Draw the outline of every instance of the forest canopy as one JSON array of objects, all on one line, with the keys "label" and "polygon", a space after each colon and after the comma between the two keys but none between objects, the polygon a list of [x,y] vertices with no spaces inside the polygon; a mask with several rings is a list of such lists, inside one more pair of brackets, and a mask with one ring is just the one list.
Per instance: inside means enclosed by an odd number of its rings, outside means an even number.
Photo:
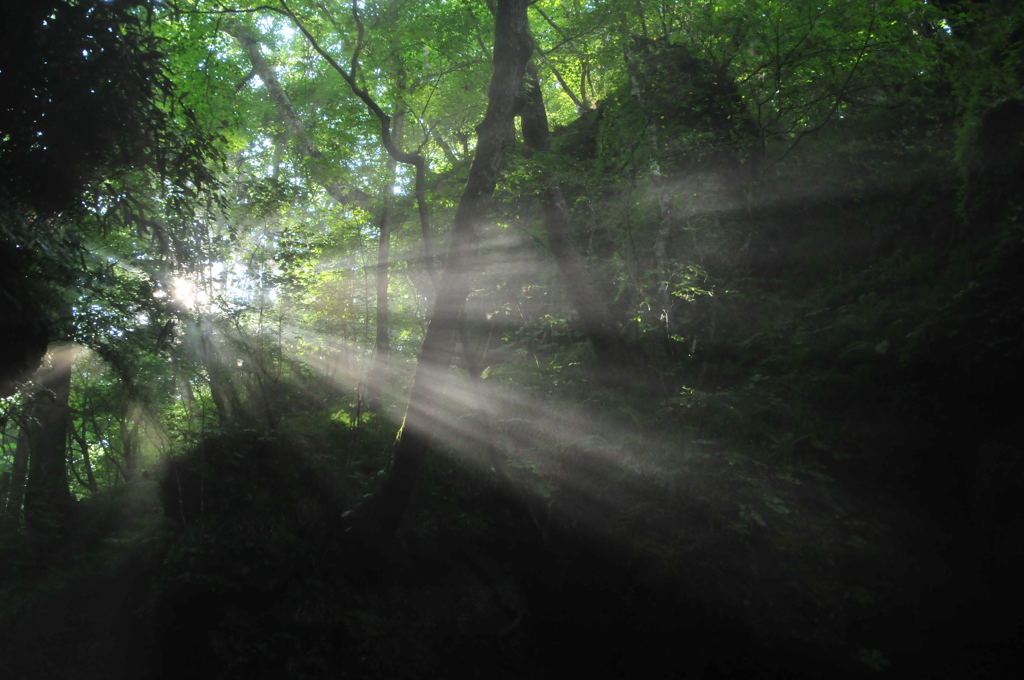
[{"label": "forest canopy", "polygon": [[[874,581],[845,576],[842,565],[884,562],[903,549],[877,493],[909,503],[908,517],[935,519],[943,536],[974,536],[994,578],[1020,556],[1021,516],[1010,500],[1024,482],[1018,413],[999,393],[1016,386],[1024,325],[1021,216],[1024,169],[1024,11],[1011,0],[382,0],[47,0],[0,5],[0,547],[11,555],[11,584],[40,563],[68,571],[116,531],[159,538],[166,578],[218,592],[281,589],[291,598],[328,601],[342,613],[325,623],[370,646],[364,674],[399,674],[408,659],[377,646],[372,620],[423,645],[435,634],[328,584],[326,594],[231,570],[251,526],[264,526],[259,559],[281,574],[299,573],[355,535],[373,555],[434,555],[439,546],[531,531],[540,545],[582,534],[691,585],[686,597],[736,614],[757,635],[774,627],[771,601],[793,605],[781,636],[853,656],[862,670],[882,670],[890,661],[850,624],[895,609],[895,574]],[[502,640],[541,635],[541,615],[526,625],[522,574],[476,544],[468,570],[495,602],[473,613]],[[224,678],[243,673],[246,627],[218,608],[209,655]],[[328,670],[348,666],[296,632],[294,647],[258,652],[305,678],[289,660],[310,654]],[[758,596],[757,560],[776,564]],[[174,588],[153,586],[155,601],[177,603]],[[841,610],[818,639],[810,622]],[[287,558],[289,539],[306,547],[303,560]],[[514,643],[517,664],[535,663]]]}]

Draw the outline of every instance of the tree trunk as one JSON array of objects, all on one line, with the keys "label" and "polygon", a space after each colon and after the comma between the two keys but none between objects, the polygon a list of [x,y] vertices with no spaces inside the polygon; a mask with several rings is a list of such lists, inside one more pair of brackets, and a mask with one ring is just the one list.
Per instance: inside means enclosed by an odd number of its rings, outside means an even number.
[{"label": "tree trunk", "polygon": [[211,362],[207,364],[207,370],[211,393],[211,397],[214,403],[220,425],[225,428],[229,427],[235,418],[229,405],[230,400],[227,394],[227,388],[224,383],[222,375],[223,371]]},{"label": "tree trunk", "polygon": [[[571,218],[560,186],[554,177],[548,177],[540,199],[549,247],[556,261],[560,277],[584,326],[584,330],[595,352],[599,368],[598,378],[605,383],[617,383],[625,378],[628,361],[620,336],[604,303],[600,300],[587,276],[573,238]],[[528,149],[539,152],[548,152],[550,148],[550,135],[548,121],[535,66],[531,63],[527,68],[525,101],[521,116],[523,137]]]},{"label": "tree trunk", "polygon": [[18,434],[7,497],[6,505],[3,514],[4,519],[16,524],[21,515],[28,464],[29,454],[29,432],[27,427],[23,424]]},{"label": "tree trunk", "polygon": [[125,474],[127,483],[134,481],[136,472],[138,468],[138,459],[141,447],[138,434],[142,413],[140,408],[134,405],[129,405],[120,424],[120,434],[122,442],[122,449],[125,462]]},{"label": "tree trunk", "polygon": [[199,339],[199,356],[202,366],[206,369],[213,401],[221,428],[230,428],[238,424],[243,415],[239,398],[231,382],[231,376],[222,356],[218,352],[215,343],[214,329],[212,324],[201,320],[195,326],[195,332]]},{"label": "tree trunk", "polygon": [[[82,480],[78,478],[82,485],[89,489],[90,493],[96,493],[98,489],[91,461],[88,442],[85,433],[85,426],[83,422],[81,429],[75,427],[73,422],[69,424],[69,429],[71,436],[78,444],[83,457],[83,465],[86,472],[86,479]],[[75,474],[78,477],[77,471]]]},{"label": "tree trunk", "polygon": [[[387,162],[386,177],[383,189],[383,203],[378,250],[378,260],[376,274],[376,317],[374,365],[369,378],[367,399],[371,409],[380,408],[379,397],[386,376],[390,347],[389,337],[390,319],[388,292],[390,268],[389,262],[391,233],[394,227],[394,192],[397,164],[397,160],[391,156]],[[393,118],[393,136],[400,147],[404,120],[404,112],[400,111]]]},{"label": "tree trunk", "polygon": [[458,165],[459,160],[451,146],[447,142],[442,135],[436,132],[435,128],[430,128],[430,135],[441,150],[449,164],[454,168]]},{"label": "tree trunk", "polygon": [[28,417],[29,464],[24,503],[25,524],[29,532],[37,537],[61,537],[67,528],[73,504],[68,482],[66,452],[70,411],[69,404],[73,350],[68,346],[51,352],[49,364],[36,375],[34,381],[39,387],[34,394]]},{"label": "tree trunk", "polygon": [[526,11],[528,0],[498,0],[496,9],[493,71],[488,93],[488,107],[484,118],[477,128],[477,148],[466,185],[457,209],[436,302],[420,355],[404,423],[396,447],[392,469],[381,495],[380,529],[384,535],[392,535],[399,527],[419,476],[438,417],[443,386],[450,364],[461,316],[472,285],[472,273],[478,262],[478,226],[483,220],[500,173],[515,139],[514,115],[522,97],[523,75],[532,50]]},{"label": "tree trunk", "polygon": [[12,476],[10,471],[0,474],[0,520],[2,520],[5,514]]}]

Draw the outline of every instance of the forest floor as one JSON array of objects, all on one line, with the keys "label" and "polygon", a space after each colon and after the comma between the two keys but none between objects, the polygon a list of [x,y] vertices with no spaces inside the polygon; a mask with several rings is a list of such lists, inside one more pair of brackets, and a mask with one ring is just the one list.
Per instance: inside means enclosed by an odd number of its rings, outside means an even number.
[{"label": "forest floor", "polygon": [[494,425],[521,502],[506,503],[473,473],[473,460],[437,461],[411,512],[399,544],[380,544],[356,532],[338,534],[338,522],[324,517],[302,520],[302,530],[274,532],[283,526],[230,511],[210,523],[206,539],[165,519],[156,481],[141,480],[93,516],[92,543],[82,543],[56,567],[7,563],[0,593],[0,646],[7,678],[79,679],[172,677],[389,678],[442,677],[542,678],[571,674],[601,678],[642,677],[838,678],[885,674],[956,678],[1001,676],[1018,642],[1021,620],[993,616],[983,565],[974,564],[960,542],[967,529],[940,525],[910,500],[901,502],[816,465],[794,459],[765,462],[710,441],[647,433],[642,446],[622,433],[601,432],[593,419],[560,410],[558,456],[550,456],[550,433],[508,413]]}]

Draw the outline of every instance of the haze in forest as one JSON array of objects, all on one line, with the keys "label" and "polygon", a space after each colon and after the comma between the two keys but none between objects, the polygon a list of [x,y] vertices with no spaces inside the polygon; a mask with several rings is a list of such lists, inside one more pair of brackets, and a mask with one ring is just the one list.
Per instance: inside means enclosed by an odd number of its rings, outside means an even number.
[{"label": "haze in forest", "polygon": [[1024,633],[1013,575],[1021,554],[1024,465],[1014,393],[1022,360],[1022,10],[1010,0],[763,0],[277,0],[261,3],[190,0],[51,0],[0,4],[0,640],[12,677],[544,677],[571,673],[607,677],[835,677],[914,672],[926,677],[1000,677]]}]

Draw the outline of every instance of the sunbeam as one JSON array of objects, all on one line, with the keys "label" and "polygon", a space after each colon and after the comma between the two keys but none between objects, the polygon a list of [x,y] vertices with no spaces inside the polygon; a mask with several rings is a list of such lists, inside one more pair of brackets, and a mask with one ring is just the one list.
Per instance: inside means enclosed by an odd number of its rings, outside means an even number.
[{"label": "sunbeam", "polygon": [[48,678],[713,678],[1012,677],[1024,631],[1019,565],[1024,557],[1024,458],[1017,393],[1024,335],[1024,70],[1024,3],[821,0],[586,0],[274,2],[42,0],[5,3],[0,27],[0,628],[4,678]]}]

